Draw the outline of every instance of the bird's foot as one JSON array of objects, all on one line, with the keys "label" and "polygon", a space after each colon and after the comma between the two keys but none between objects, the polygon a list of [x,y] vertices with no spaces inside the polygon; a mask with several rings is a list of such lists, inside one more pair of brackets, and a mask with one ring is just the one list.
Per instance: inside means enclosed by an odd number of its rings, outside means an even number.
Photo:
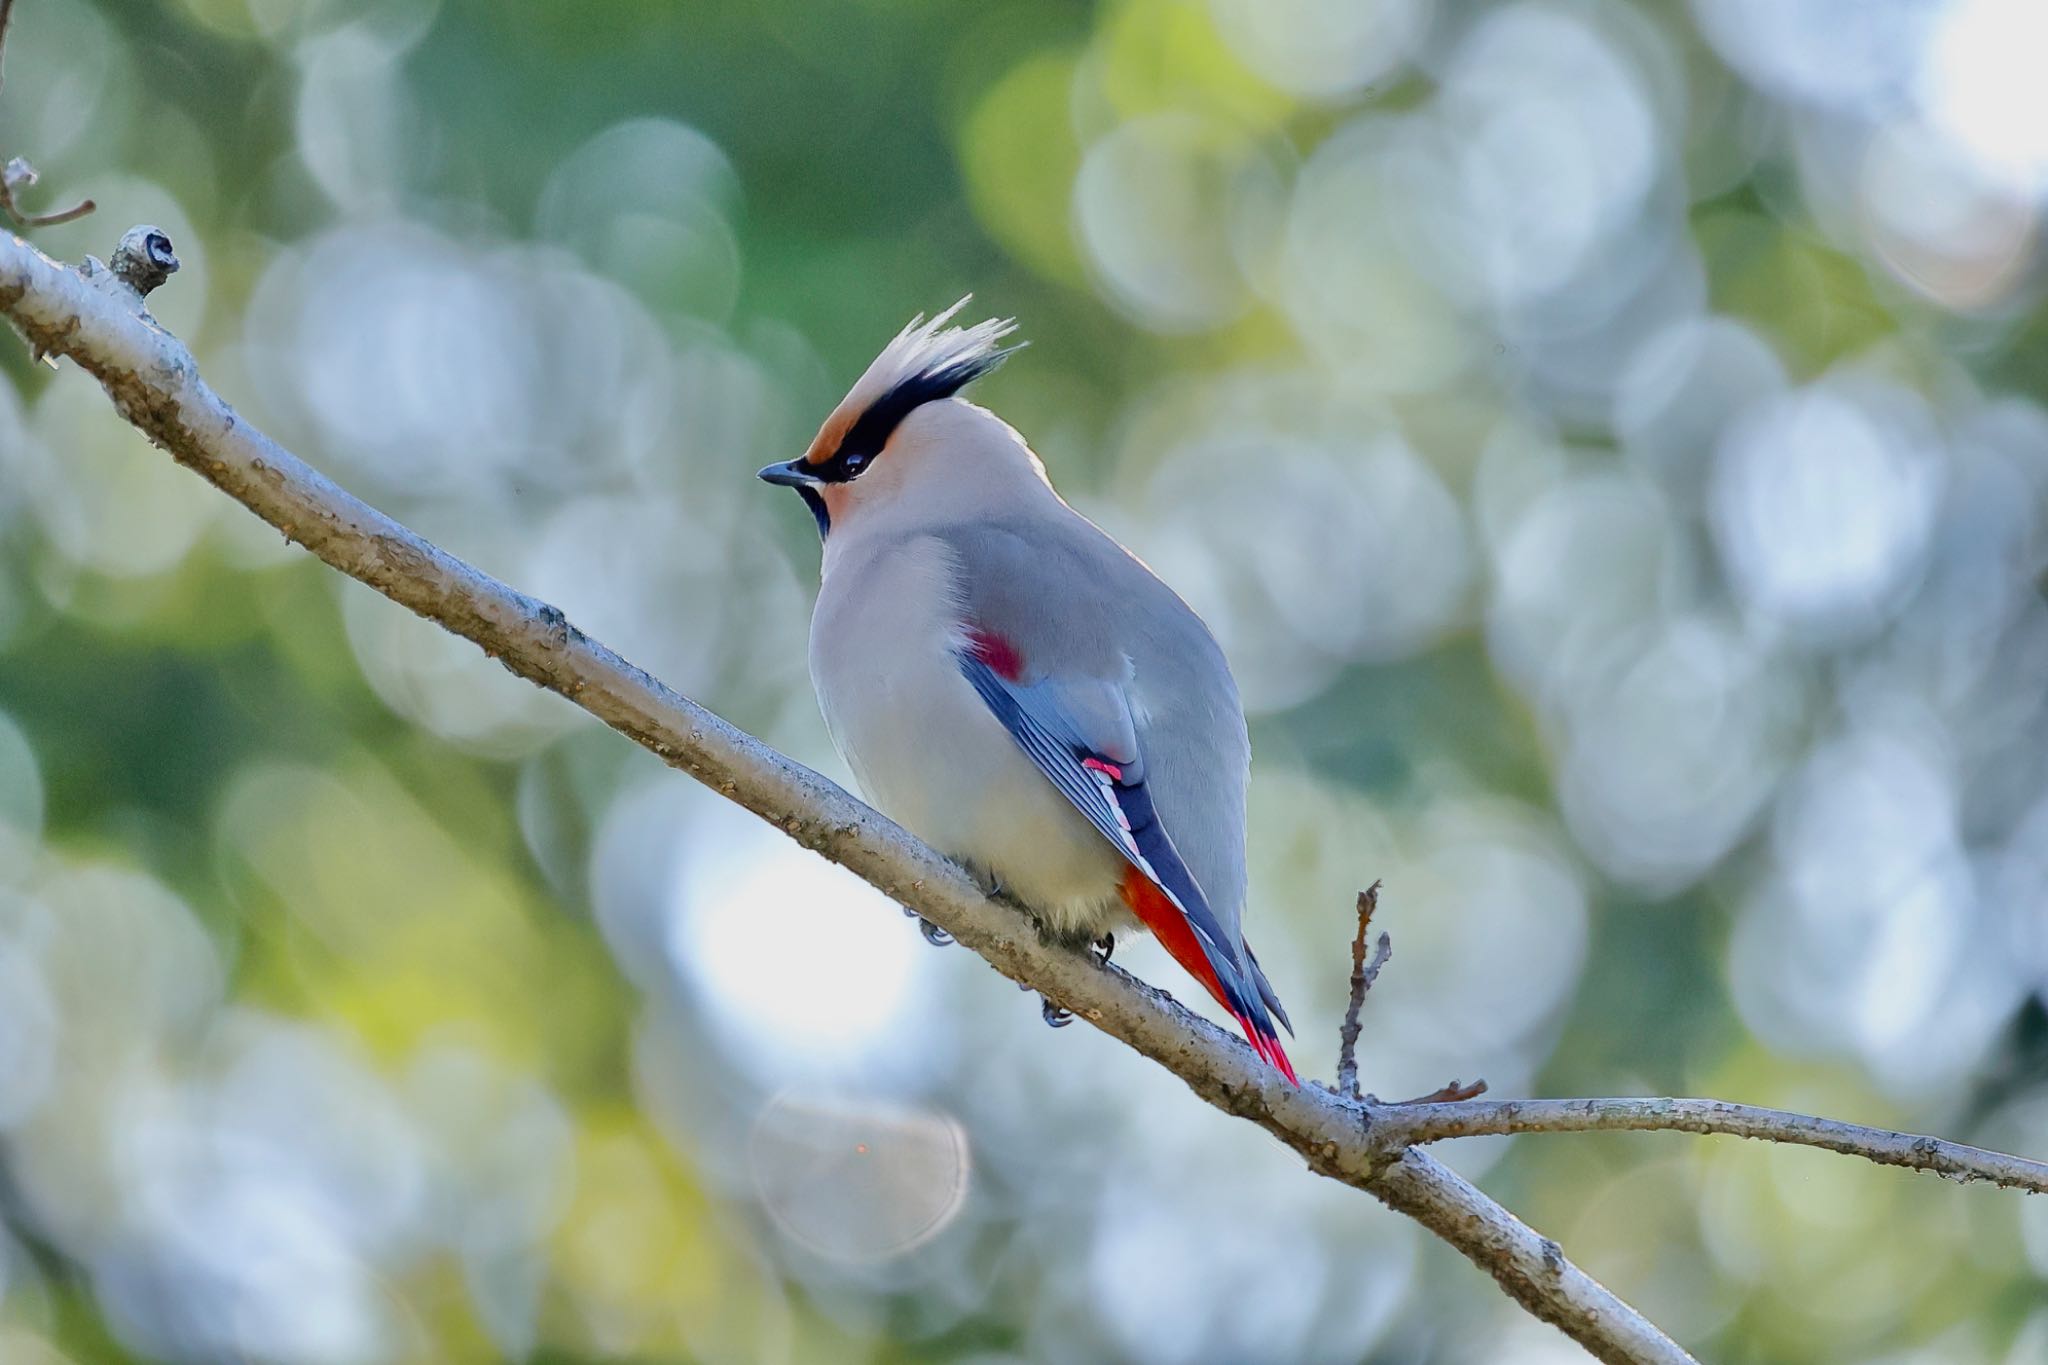
[{"label": "bird's foot", "polygon": [[1092,948],[1095,956],[1100,964],[1106,965],[1110,962],[1115,946],[1114,934],[1106,932],[1093,942]]},{"label": "bird's foot", "polygon": [[1042,997],[1042,1017],[1047,1025],[1054,1028],[1063,1028],[1073,1021],[1073,1014],[1050,999]]},{"label": "bird's foot", "polygon": [[950,946],[955,940],[947,931],[922,916],[912,908],[905,906],[902,910],[906,916],[917,919],[921,933],[928,943],[938,947]]}]

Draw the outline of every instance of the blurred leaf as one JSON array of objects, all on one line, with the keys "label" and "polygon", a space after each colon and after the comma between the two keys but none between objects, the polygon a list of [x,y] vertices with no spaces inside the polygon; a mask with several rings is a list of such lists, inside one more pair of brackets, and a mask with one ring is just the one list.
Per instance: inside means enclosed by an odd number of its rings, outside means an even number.
[{"label": "blurred leaf", "polygon": [[1020,64],[989,89],[967,118],[960,132],[960,157],[969,198],[985,230],[1008,250],[1043,276],[1067,284],[1081,283],[1082,271],[1069,226],[1069,203],[1081,153],[1070,132],[1074,59],[1062,54],[1039,54]]}]

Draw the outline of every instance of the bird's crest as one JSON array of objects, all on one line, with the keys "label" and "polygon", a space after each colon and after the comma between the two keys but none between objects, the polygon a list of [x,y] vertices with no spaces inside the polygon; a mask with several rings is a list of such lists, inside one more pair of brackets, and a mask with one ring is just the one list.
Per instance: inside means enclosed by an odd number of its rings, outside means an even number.
[{"label": "bird's crest", "polygon": [[813,465],[825,465],[846,450],[871,458],[906,415],[922,404],[951,396],[999,366],[1020,345],[1004,346],[1000,343],[1017,329],[1013,319],[992,318],[964,328],[949,323],[970,300],[970,294],[928,321],[920,314],[885,346],[827,420],[805,457]]}]

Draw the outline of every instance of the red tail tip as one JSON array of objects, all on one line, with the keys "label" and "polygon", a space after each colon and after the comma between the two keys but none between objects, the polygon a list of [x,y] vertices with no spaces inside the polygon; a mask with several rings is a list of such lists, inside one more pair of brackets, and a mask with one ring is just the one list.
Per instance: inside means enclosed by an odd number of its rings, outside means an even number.
[{"label": "red tail tip", "polygon": [[1282,1074],[1292,1084],[1298,1088],[1301,1083],[1291,1062],[1277,1038],[1263,1032],[1244,1016],[1238,1014],[1237,1019],[1248,1041],[1256,1053]]}]

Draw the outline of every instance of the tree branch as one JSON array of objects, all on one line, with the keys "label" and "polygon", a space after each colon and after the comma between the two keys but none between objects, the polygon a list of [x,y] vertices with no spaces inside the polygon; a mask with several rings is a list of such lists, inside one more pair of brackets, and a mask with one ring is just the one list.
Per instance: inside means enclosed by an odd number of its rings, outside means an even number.
[{"label": "tree branch", "polygon": [[1370,1188],[1388,1206],[1417,1220],[1493,1276],[1502,1289],[1532,1314],[1563,1331],[1608,1365],[1681,1365],[1695,1359],[1615,1295],[1568,1260],[1557,1242],[1538,1234],[1466,1180],[1418,1148],[1408,1148]]},{"label": "tree branch", "polygon": [[1926,1171],[1966,1182],[1979,1180],[2032,1193],[2048,1193],[2048,1164],[1932,1137],[1905,1133],[1779,1110],[1709,1099],[1661,1098],[1515,1099],[1452,1103],[1414,1103],[1377,1111],[1386,1140],[1416,1145],[1468,1136],[1603,1131],[1665,1131],[1726,1135],[1820,1148],[1881,1164]]},{"label": "tree branch", "polygon": [[[147,315],[140,292],[112,270],[83,273],[52,261],[18,238],[0,234],[0,308],[38,353],[66,355],[99,380],[121,414],[177,459],[335,568],[478,645],[513,672],[572,701],[620,733],[878,887],[1023,984],[1032,987],[1174,1073],[1206,1102],[1265,1127],[1321,1174],[1363,1190],[1428,1227],[1495,1278],[1516,1300],[1608,1362],[1681,1362],[1687,1353],[1490,1198],[1409,1143],[1481,1131],[1544,1131],[1494,1104],[1390,1106],[1359,1102],[1322,1087],[1290,1087],[1243,1043],[1112,965],[1046,943],[1022,908],[984,894],[965,872],[821,776],[773,751],[585,636],[558,610],[483,574],[346,492],[242,419],[204,383],[188,350]],[[1897,1164],[1958,1174],[1953,1146],[1837,1124],[1844,1152],[1892,1151]],[[1996,1157],[2017,1171],[2037,1164]]]}]

